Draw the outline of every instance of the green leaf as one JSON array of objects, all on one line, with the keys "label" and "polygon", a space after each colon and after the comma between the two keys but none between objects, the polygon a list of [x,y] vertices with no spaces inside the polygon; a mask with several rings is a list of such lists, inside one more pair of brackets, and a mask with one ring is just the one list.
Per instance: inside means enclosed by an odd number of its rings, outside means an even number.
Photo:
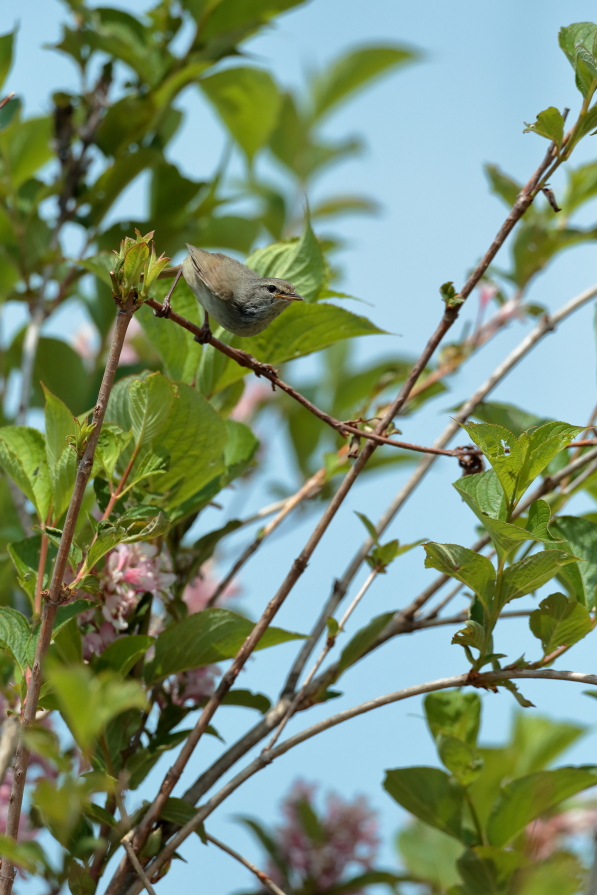
[{"label": "green leaf", "polygon": [[140,242],[132,245],[125,254],[123,266],[123,272],[124,276],[123,287],[126,289],[130,289],[139,283],[141,273],[150,255],[150,249],[146,242]]},{"label": "green leaf", "polygon": [[261,693],[255,693],[249,690],[243,689],[231,689],[222,700],[222,704],[249,708],[254,709],[265,715],[271,707],[271,702],[269,698]]},{"label": "green leaf", "polygon": [[128,445],[132,437],[132,431],[125,432],[118,426],[112,423],[104,423],[101,430],[94,460],[94,468],[92,475],[96,474],[102,469],[108,482],[112,479],[119,457]]},{"label": "green leaf", "polygon": [[281,100],[276,84],[267,72],[253,68],[237,67],[221,71],[200,80],[201,88],[216,110],[233,137],[238,143],[249,159],[267,142],[276,124]]},{"label": "green leaf", "polygon": [[483,767],[483,761],[478,751],[460,738],[447,734],[441,734],[437,739],[438,756],[444,765],[462,785],[466,786],[479,776]]},{"label": "green leaf", "polygon": [[[241,616],[228,610],[219,608],[209,608],[172,625],[158,636],[155,646],[155,657],[146,670],[146,679],[150,682],[155,682],[173,674],[211,664],[234,657],[254,627],[253,623]],[[270,626],[256,646],[257,650],[266,648],[285,642],[303,638],[303,635]]]},{"label": "green leaf", "polygon": [[539,607],[531,613],[529,623],[531,631],[542,643],[544,655],[548,655],[561,646],[571,646],[587,635],[592,629],[593,625],[586,607],[573,598],[569,599],[563,593],[555,593],[540,602]]},{"label": "green leaf", "polygon": [[132,680],[123,681],[119,675],[106,671],[94,676],[88,666],[75,667],[71,666],[66,669],[54,667],[49,670],[49,677],[63,716],[77,743],[86,755],[110,720],[130,708],[144,709],[146,705],[146,697],[139,683]]},{"label": "green leaf", "polygon": [[520,497],[537,476],[541,474],[548,465],[563,448],[574,438],[583,431],[583,427],[573,426],[564,422],[554,421],[545,424],[525,434],[529,436],[529,445],[527,457],[521,471],[516,493],[516,498]]},{"label": "green leaf", "polygon": [[41,545],[41,535],[38,534],[7,545],[7,550],[16,570],[19,584],[28,596],[33,604],[36,587]]},{"label": "green leaf", "polygon": [[45,440],[43,434],[37,430],[22,426],[7,426],[0,428],[0,464],[34,505],[40,521],[45,523],[51,500],[51,488],[49,472],[46,457]]},{"label": "green leaf", "polygon": [[82,639],[79,627],[76,618],[72,618],[63,625],[58,633],[53,633],[53,643],[50,649],[50,655],[59,660],[62,665],[81,665],[83,661],[82,648]]},{"label": "green leaf", "polygon": [[553,578],[561,566],[574,561],[573,557],[560,550],[544,550],[511,565],[505,570],[499,602],[499,609],[512,600],[533,592]]},{"label": "green leaf", "polygon": [[34,874],[42,874],[49,866],[49,862],[41,846],[36,842],[31,841],[17,844],[13,838],[9,837],[4,834],[0,834],[0,852],[2,856],[27,872]]},{"label": "green leaf", "polygon": [[377,638],[395,616],[396,612],[387,612],[372,619],[366,626],[362,628],[353,636],[344,649],[341,654],[338,666],[338,671],[336,679],[349,667],[358,661],[368,650],[371,645],[375,642]]},{"label": "green leaf", "polygon": [[378,538],[377,532],[375,526],[369,519],[366,515],[359,512],[355,511],[355,513],[359,518],[365,527],[373,543],[377,545],[379,543]]},{"label": "green leaf", "polygon": [[469,745],[475,747],[480,725],[481,703],[478,694],[459,690],[448,690],[441,692],[428,694],[424,700],[424,705],[427,723],[433,737],[437,739],[438,736],[448,734],[459,738]]},{"label": "green leaf", "polygon": [[140,541],[146,541],[165,536],[170,528],[170,519],[166,514],[160,511],[157,515],[150,519],[148,523],[139,529],[140,522],[130,525],[127,530],[127,536],[122,539],[122,543],[134,543]]},{"label": "green leaf", "polygon": [[[567,567],[560,572],[560,580],[576,595],[577,599],[591,609],[595,607],[597,596],[597,524],[581,517],[569,516],[558,516],[553,521],[551,528],[559,537],[564,538],[565,542],[560,545],[562,549],[583,561]],[[574,576],[569,573],[574,572]]]},{"label": "green leaf", "polygon": [[54,156],[50,142],[52,138],[52,119],[48,116],[21,121],[15,118],[9,127],[0,133],[0,154],[4,160],[5,170],[5,175],[10,181],[13,189],[16,190],[29,179]]},{"label": "green leaf", "polygon": [[467,848],[457,862],[458,871],[464,884],[463,891],[465,895],[477,895],[481,893],[485,895],[504,895],[509,889],[509,883],[516,870],[527,865],[528,859],[523,855],[514,851],[504,851],[491,846],[478,846],[474,848]]},{"label": "green leaf", "polygon": [[0,89],[4,83],[12,65],[13,55],[13,46],[15,31],[14,31],[1,35],[0,36]]},{"label": "green leaf", "polygon": [[94,671],[100,671],[110,669],[125,677],[133,667],[145,654],[155,641],[155,637],[141,634],[133,634],[118,639],[109,645],[97,659],[94,663]]},{"label": "green leaf", "polygon": [[467,476],[452,484],[461,494],[471,508],[473,508],[473,502],[481,513],[498,520],[504,520],[506,513],[504,494],[497,476],[493,469],[478,474]]},{"label": "green leaf", "polygon": [[31,667],[35,648],[33,637],[28,620],[19,611],[3,605],[0,609],[0,649],[11,657],[19,666],[24,675],[27,667]]},{"label": "green leaf", "polygon": [[239,520],[231,520],[221,528],[208,533],[196,541],[193,546],[194,559],[197,567],[200,568],[206,561],[212,557],[217,546],[221,539],[233,531],[237,530],[243,523]]},{"label": "green leaf", "polygon": [[[522,188],[522,184],[515,181],[507,175],[502,172],[497,166],[488,164],[483,167],[489,181],[492,192],[502,198],[509,207],[513,206]],[[491,420],[487,419],[486,422],[499,422],[496,420]],[[476,410],[473,416],[478,417],[479,415]]]},{"label": "green leaf", "polygon": [[443,892],[459,881],[455,866],[456,860],[462,852],[462,845],[446,834],[417,820],[415,820],[401,829],[397,836],[396,840],[402,862],[410,873],[419,878],[431,881]]},{"label": "green leaf", "polygon": [[533,132],[554,142],[560,149],[564,134],[564,118],[557,108],[552,106],[538,114],[535,124],[527,124],[523,133]]},{"label": "green leaf", "polygon": [[464,791],[460,784],[440,769],[429,767],[411,767],[387,770],[383,785],[389,794],[399,805],[424,822],[461,841],[463,836],[462,819],[464,800]]},{"label": "green leaf", "polygon": [[[322,350],[342,340],[360,336],[384,333],[367,318],[355,315],[341,308],[325,303],[307,303],[293,302],[290,307],[272,323],[263,334],[239,340],[238,344],[249,353],[263,362],[277,365]],[[209,392],[213,394],[247,375],[247,371],[231,360],[224,365],[223,371],[211,385]],[[202,363],[210,355],[211,345],[202,353]],[[231,344],[237,344],[234,337]]]},{"label": "green leaf", "polygon": [[81,198],[82,202],[87,202],[91,205],[90,222],[93,226],[98,226],[106,215],[114,203],[127,187],[141,172],[150,167],[162,156],[156,149],[142,148],[136,151],[125,154],[116,159],[112,165],[105,169],[88,191]]},{"label": "green leaf", "polygon": [[[469,488],[465,484],[470,480],[479,477],[475,475],[458,480],[453,485],[487,530],[496,549],[499,558],[504,559],[525,540],[537,540],[536,535],[518,526],[507,523],[483,513],[470,492],[474,493],[475,487]],[[546,538],[551,541],[550,537]]]},{"label": "green leaf", "polygon": [[129,411],[132,425],[134,441],[136,445],[150,445],[164,429],[174,400],[173,385],[160,373],[149,374],[146,379],[135,379],[131,382],[128,394]]},{"label": "green leaf", "polygon": [[378,44],[359,48],[348,53],[336,60],[327,70],[316,77],[313,84],[313,118],[319,119],[343,102],[352,94],[365,87],[368,83],[394,68],[417,61],[419,54],[414,50],[398,45]]},{"label": "green leaf", "polygon": [[[136,316],[152,346],[157,351],[164,366],[164,371],[170,379],[191,384],[195,377],[201,354],[201,350],[190,332],[176,325],[164,325],[164,321],[155,317],[151,309],[144,304],[137,312]],[[181,279],[172,297],[172,309],[197,325],[201,325],[199,304],[185,281]],[[152,290],[152,296],[162,301],[170,284],[164,280],[157,283]]]},{"label": "green leaf", "polygon": [[179,798],[169,797],[163,806],[160,812],[160,818],[179,826],[183,826],[197,814],[197,808],[183,799]]},{"label": "green leaf", "polygon": [[471,550],[458,545],[448,544],[429,543],[424,545],[426,553],[425,568],[434,568],[460,581],[469,587],[476,593],[484,607],[489,610],[492,604],[495,587],[495,569],[488,558]]},{"label": "green leaf", "polygon": [[301,295],[306,302],[316,302],[328,279],[328,273],[325,256],[307,218],[301,239],[279,242],[255,251],[246,260],[246,265],[263,277],[276,277],[286,280],[294,285],[297,293]]},{"label": "green leaf", "polygon": [[487,824],[487,835],[491,845],[504,846],[531,822],[554,807],[562,801],[597,784],[597,767],[588,765],[579,767],[564,767],[553,770],[541,771],[516,779],[503,788],[495,803]]},{"label": "green leaf", "polygon": [[45,424],[45,444],[48,465],[51,471],[56,467],[63,452],[68,446],[67,437],[75,433],[75,425],[72,413],[64,403],[43,386],[45,398],[44,420]]},{"label": "green leaf", "polygon": [[224,450],[226,438],[226,428],[224,422],[203,396],[189,386],[180,383],[165,428],[160,437],[160,448],[168,453],[170,460],[169,468],[156,482],[157,490],[163,493],[170,493],[165,509],[169,511],[197,493],[205,485],[224,470]]},{"label": "green leaf", "polygon": [[519,474],[526,457],[526,450],[522,449],[516,437],[509,431],[503,427],[490,424],[484,424],[469,423],[462,425],[477,446],[481,448],[498,477],[508,501],[511,501],[514,496]]},{"label": "green leaf", "polygon": [[[518,437],[526,430],[541,425],[545,420],[514,405],[502,402],[489,402],[480,402],[471,416],[484,422],[501,426],[512,432]],[[519,185],[518,192],[523,187]]]},{"label": "green leaf", "polygon": [[110,551],[126,537],[126,530],[120,526],[109,525],[98,532],[97,538],[90,547],[85,560],[85,567],[87,571],[90,571],[102,557]]},{"label": "green leaf", "polygon": [[478,649],[481,654],[485,647],[485,631],[482,625],[473,620],[468,620],[464,628],[457,632],[452,638],[451,643],[456,645],[460,645],[464,647],[472,647]]}]

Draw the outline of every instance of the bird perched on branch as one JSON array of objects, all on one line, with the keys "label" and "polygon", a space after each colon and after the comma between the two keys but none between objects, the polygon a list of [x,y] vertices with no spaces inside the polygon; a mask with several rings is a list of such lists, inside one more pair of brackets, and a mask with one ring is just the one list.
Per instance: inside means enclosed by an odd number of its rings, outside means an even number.
[{"label": "bird perched on branch", "polygon": [[159,316],[167,316],[170,311],[170,298],[179,279],[182,275],[205,311],[201,337],[196,335],[197,342],[208,342],[211,335],[209,316],[230,332],[239,336],[251,336],[260,333],[294,301],[303,301],[302,297],[296,293],[292,284],[279,278],[261,277],[245,265],[221,253],[211,253],[187,244],[189,254],[180,267],[170,269],[169,274],[176,272],[176,279],[164,302],[163,311],[157,312]]}]

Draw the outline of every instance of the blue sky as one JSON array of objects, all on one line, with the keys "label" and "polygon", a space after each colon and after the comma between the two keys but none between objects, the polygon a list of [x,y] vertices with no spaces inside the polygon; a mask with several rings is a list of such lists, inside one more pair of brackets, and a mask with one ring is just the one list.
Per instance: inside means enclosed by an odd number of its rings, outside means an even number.
[{"label": "blue sky", "polygon": [[[481,165],[493,162],[518,179],[527,180],[545,151],[544,142],[522,128],[547,106],[579,108],[579,98],[570,67],[557,45],[558,27],[595,16],[594,2],[546,0],[540,6],[515,0],[412,3],[405,0],[315,0],[282,18],[275,28],[246,46],[284,84],[302,83],[306,69],[323,66],[345,49],[367,42],[394,41],[420,47],[425,60],[382,81],[333,116],[327,125],[329,135],[364,134],[368,152],[324,177],[321,192],[362,192],[382,201],[383,213],[375,218],[355,218],[337,227],[348,244],[341,258],[345,274],[341,288],[374,304],[367,314],[393,335],[362,340],[358,357],[419,352],[441,313],[438,285],[450,279],[458,285],[490,243],[504,216],[504,206],[489,193]],[[416,700],[379,710],[309,741],[254,778],[219,809],[207,829],[257,861],[262,855],[232,818],[236,814],[255,814],[268,824],[279,820],[277,805],[296,776],[322,781],[345,797],[364,791],[381,813],[384,841],[383,864],[394,864],[391,839],[403,816],[380,788],[384,768],[437,762]],[[595,404],[595,362],[593,310],[587,307],[541,344],[494,393],[494,399],[510,401],[536,413],[582,424]],[[409,473],[398,470],[356,486],[276,622],[294,630],[305,631],[363,537],[353,509],[376,518]],[[400,687],[464,670],[462,651],[450,645],[451,628],[396,639],[343,678],[344,697],[333,704],[333,711]],[[56,0],[35,0],[19,7],[18,57],[8,87],[23,96],[29,115],[47,111],[47,92],[74,84],[74,71],[67,59],[40,47],[56,39],[64,10]],[[474,536],[473,520],[449,484],[457,476],[453,463],[441,460],[392,526],[391,535],[407,542],[423,538],[468,544]],[[429,442],[445,427],[451,407],[469,395],[530,327],[515,322],[453,379],[450,394],[435,401],[424,414],[402,424],[405,440]],[[243,606],[255,616],[272,595],[306,539],[314,521],[312,516],[290,521],[268,549],[256,555],[243,578]],[[169,155],[195,178],[214,169],[224,139],[212,112],[196,90],[189,89],[180,101],[189,116]],[[249,875],[226,856],[193,840],[182,849],[189,865],[177,862],[160,888],[166,894],[200,882],[209,895],[222,895],[251,886]],[[376,614],[407,604],[430,580],[420,548],[404,557],[374,587],[349,624],[351,634]],[[597,280],[597,251],[591,244],[563,255],[534,285],[529,298],[554,309]],[[540,712],[594,724],[596,706],[574,684],[533,682],[523,688]],[[290,645],[261,653],[243,674],[242,685],[274,695],[281,662],[290,663],[296,649]],[[268,502],[270,481],[293,477],[276,433],[260,432],[269,444],[269,476],[258,481],[246,499],[245,513]],[[483,739],[496,741],[504,737],[514,704],[508,695],[487,695]],[[229,744],[255,719],[244,709],[227,709],[218,716],[218,726]],[[531,647],[523,623],[504,621],[501,634],[512,657]],[[220,750],[217,741],[205,738],[184,777],[189,783]],[[591,639],[573,649],[564,664],[577,670],[592,671]],[[144,207],[144,180],[133,185],[117,211],[124,216]],[[570,755],[578,763],[591,761],[596,743],[593,732]],[[595,158],[597,147],[589,137],[575,156],[575,163]],[[223,523],[215,509],[201,519],[205,532]],[[67,337],[72,326],[65,314],[52,326]],[[309,713],[308,724],[330,711],[323,706]],[[123,9],[141,10],[146,3],[122,2]],[[590,224],[595,208],[584,211],[581,223]],[[293,732],[308,721],[300,716],[289,726]]]}]

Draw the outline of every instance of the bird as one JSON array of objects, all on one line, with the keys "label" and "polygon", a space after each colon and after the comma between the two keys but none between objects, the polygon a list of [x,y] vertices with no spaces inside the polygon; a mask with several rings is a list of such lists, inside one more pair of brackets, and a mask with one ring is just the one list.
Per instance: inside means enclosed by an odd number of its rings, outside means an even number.
[{"label": "bird", "polygon": [[181,275],[205,310],[205,317],[200,336],[196,336],[197,342],[208,342],[211,336],[209,321],[210,316],[219,324],[234,335],[245,337],[259,334],[293,302],[303,300],[290,282],[274,277],[261,277],[247,266],[232,258],[219,252],[212,253],[188,244],[189,253],[178,270],[175,281],[166,299],[160,316],[167,316],[170,308],[170,297]]}]

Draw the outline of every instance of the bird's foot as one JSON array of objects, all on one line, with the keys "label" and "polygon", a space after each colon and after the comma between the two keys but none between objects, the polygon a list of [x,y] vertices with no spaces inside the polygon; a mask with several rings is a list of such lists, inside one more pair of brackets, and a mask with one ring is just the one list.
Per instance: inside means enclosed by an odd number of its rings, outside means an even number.
[{"label": "bird's foot", "polygon": [[249,368],[258,376],[264,375],[266,378],[271,379],[272,377],[277,378],[278,371],[272,365],[265,363],[259,361],[251,355],[241,349],[235,349],[237,356],[237,360],[240,364]]},{"label": "bird's foot", "polygon": [[209,324],[204,323],[201,327],[199,333],[194,337],[194,341],[200,344],[207,344],[211,340],[212,334]]},{"label": "bird's foot", "polygon": [[161,318],[169,318],[171,310],[171,306],[169,297],[167,297],[162,305],[161,310],[154,310],[154,316]]}]

